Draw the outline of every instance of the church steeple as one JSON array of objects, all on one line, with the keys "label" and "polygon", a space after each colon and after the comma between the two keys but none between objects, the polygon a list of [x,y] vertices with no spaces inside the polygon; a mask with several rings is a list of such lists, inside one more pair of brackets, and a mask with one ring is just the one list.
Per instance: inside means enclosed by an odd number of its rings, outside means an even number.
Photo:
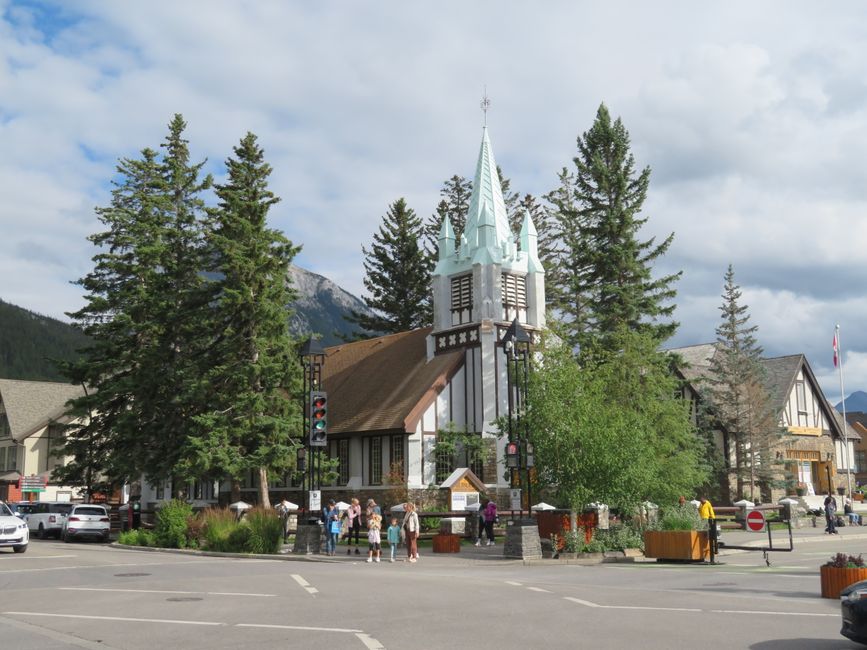
[{"label": "church steeple", "polygon": [[[509,323],[515,318],[530,328],[544,328],[544,271],[538,257],[536,229],[529,214],[525,215],[519,236],[511,231],[500,181],[487,127],[483,131],[464,231],[457,237],[447,217],[443,221],[438,238],[439,254],[432,276],[434,312],[434,334],[475,324],[487,327],[496,323]],[[437,350],[443,349],[438,338]]]}]

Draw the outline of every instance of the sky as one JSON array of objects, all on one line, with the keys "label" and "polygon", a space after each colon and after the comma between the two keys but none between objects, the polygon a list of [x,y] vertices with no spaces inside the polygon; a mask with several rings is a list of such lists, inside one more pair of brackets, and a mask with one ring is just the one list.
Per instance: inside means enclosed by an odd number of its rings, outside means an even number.
[{"label": "sky", "polygon": [[804,352],[831,402],[840,401],[840,381],[831,361],[834,324],[840,324],[846,394],[867,387],[867,305],[863,252],[867,244],[867,5],[860,2],[726,2],[444,1],[437,2],[131,1],[23,2],[0,0],[0,299],[59,319],[84,303],[75,281],[89,272],[95,251],[86,238],[100,228],[93,208],[107,204],[117,160],[160,145],[174,113],[184,114],[192,154],[220,179],[233,146],[250,130],[256,134],[274,171],[270,186],[282,200],[271,211],[271,223],[303,248],[295,262],[363,296],[362,245],[369,245],[389,204],[401,197],[424,219],[434,213],[443,181],[455,174],[472,177],[481,136],[483,91],[492,99],[487,119],[495,157],[515,190],[540,196],[556,187],[558,170],[572,165],[577,137],[589,128],[602,101],[629,129],[637,166],[652,168],[642,238],[674,235],[674,242],[654,273],[679,271],[676,346],[710,342],[716,337],[724,273],[731,263],[767,357]]}]

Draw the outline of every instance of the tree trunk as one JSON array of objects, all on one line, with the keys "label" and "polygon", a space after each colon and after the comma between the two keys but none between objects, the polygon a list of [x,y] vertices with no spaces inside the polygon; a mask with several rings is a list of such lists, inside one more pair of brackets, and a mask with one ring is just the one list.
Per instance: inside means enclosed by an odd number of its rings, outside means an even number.
[{"label": "tree trunk", "polygon": [[234,503],[241,500],[241,484],[240,479],[236,478],[232,478],[231,482],[230,503]]},{"label": "tree trunk", "polygon": [[259,467],[258,472],[259,478],[258,483],[259,505],[267,510],[271,508],[268,485],[268,471],[266,467]]}]

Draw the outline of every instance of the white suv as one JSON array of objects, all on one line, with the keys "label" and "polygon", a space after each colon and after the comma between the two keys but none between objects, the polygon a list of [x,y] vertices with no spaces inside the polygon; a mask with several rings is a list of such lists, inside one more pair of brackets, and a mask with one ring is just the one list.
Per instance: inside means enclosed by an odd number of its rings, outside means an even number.
[{"label": "white suv", "polygon": [[75,538],[86,537],[93,537],[106,543],[109,539],[110,529],[110,519],[106,509],[103,505],[89,504],[81,504],[73,506],[68,515],[63,522],[61,537],[66,543]]},{"label": "white suv", "polygon": [[63,522],[73,505],[68,502],[34,502],[31,507],[30,513],[27,517],[27,523],[31,532],[39,539],[43,539],[47,536],[60,537],[63,526]]},{"label": "white suv", "polygon": [[0,501],[0,547],[12,546],[14,553],[24,553],[27,549],[29,538],[29,532],[27,524],[21,519],[13,514],[9,507],[4,503]]}]

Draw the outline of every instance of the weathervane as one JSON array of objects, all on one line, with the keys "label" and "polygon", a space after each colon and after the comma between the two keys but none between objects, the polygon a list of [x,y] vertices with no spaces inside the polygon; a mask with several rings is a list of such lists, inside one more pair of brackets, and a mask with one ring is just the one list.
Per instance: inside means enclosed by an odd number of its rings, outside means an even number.
[{"label": "weathervane", "polygon": [[486,84],[484,87],[484,92],[483,97],[480,103],[480,106],[483,111],[484,115],[484,125],[486,128],[486,122],[487,112],[491,105],[491,101],[488,97],[486,91]]}]

